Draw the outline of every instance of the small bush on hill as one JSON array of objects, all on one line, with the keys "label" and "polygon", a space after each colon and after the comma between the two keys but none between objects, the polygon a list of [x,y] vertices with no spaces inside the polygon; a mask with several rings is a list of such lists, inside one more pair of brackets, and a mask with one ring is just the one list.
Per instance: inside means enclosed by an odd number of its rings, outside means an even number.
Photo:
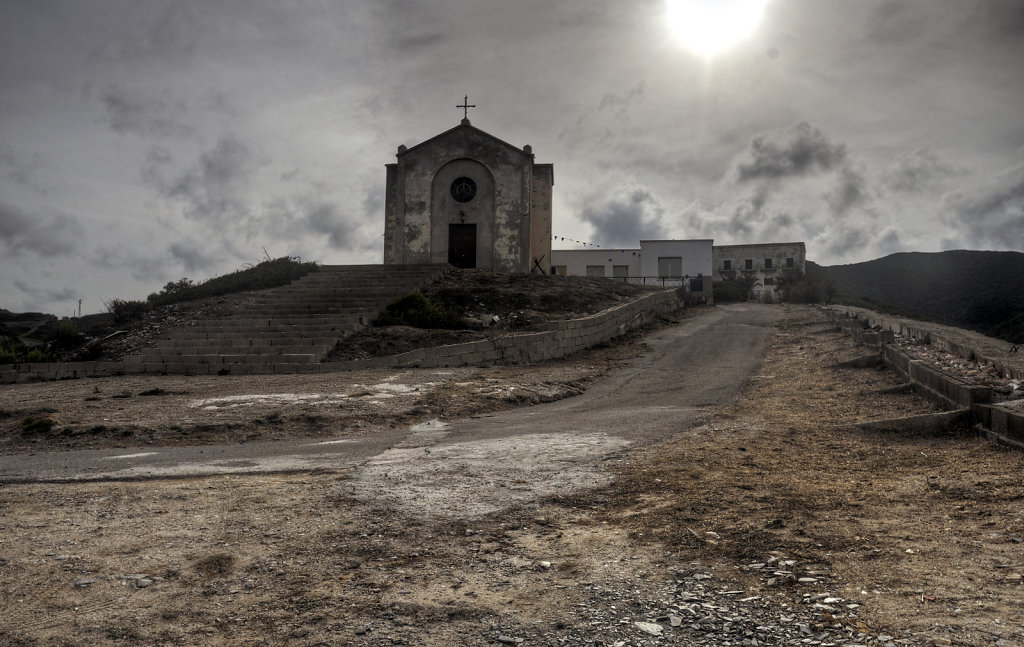
[{"label": "small bush on hill", "polygon": [[318,265],[314,262],[304,262],[294,257],[283,257],[275,259],[269,259],[256,265],[198,283],[186,278],[167,283],[160,292],[151,294],[146,298],[150,305],[158,306],[246,291],[260,290],[285,285],[307,274],[318,270]]},{"label": "small bush on hill", "polygon": [[114,298],[109,301],[105,301],[104,304],[107,310],[112,316],[115,323],[126,323],[140,318],[152,308],[147,301],[137,300],[129,300]]},{"label": "small bush on hill", "polygon": [[18,357],[14,349],[10,348],[5,345],[0,345],[0,364],[12,364],[17,363]]},{"label": "small bush on hill", "polygon": [[417,328],[434,329],[463,329],[467,327],[466,323],[456,314],[442,306],[428,299],[417,291],[409,294],[389,305],[373,322],[373,326],[384,326],[403,325]]}]

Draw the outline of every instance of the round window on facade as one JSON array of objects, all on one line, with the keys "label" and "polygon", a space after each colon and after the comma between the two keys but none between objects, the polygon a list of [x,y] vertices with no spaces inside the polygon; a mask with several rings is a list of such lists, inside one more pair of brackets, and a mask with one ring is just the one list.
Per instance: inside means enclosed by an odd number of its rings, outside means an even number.
[{"label": "round window on facade", "polygon": [[466,203],[472,200],[475,196],[477,188],[475,182],[471,179],[467,177],[460,177],[453,181],[450,191],[453,199],[461,203]]}]

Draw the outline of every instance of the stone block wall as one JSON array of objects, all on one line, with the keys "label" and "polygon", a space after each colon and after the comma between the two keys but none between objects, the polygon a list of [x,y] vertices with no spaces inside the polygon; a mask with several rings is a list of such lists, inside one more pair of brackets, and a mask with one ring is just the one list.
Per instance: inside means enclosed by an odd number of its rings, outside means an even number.
[{"label": "stone block wall", "polygon": [[577,319],[550,322],[544,331],[417,350],[388,357],[321,364],[321,372],[408,367],[435,368],[497,363],[508,364],[532,363],[565,356],[588,347],[607,341],[652,321],[659,315],[677,310],[680,304],[678,293],[674,290],[654,293],[629,303],[614,307],[597,314]]},{"label": "stone block wall", "polygon": [[1024,380],[1024,356],[1019,353],[1015,355],[1007,354],[1010,343],[990,338],[974,332],[939,324],[911,320],[880,314],[870,310],[848,306],[831,306],[830,310],[835,316],[861,322],[860,327],[877,328],[884,332],[888,331],[929,344],[936,348],[955,354],[966,359],[974,359],[995,367],[1004,377]]},{"label": "stone block wall", "polygon": [[[584,318],[551,322],[544,331],[416,350],[394,356],[313,364],[265,364],[231,365],[231,374],[280,373],[316,373],[384,368],[417,367],[429,368],[474,365],[531,363],[564,356],[611,339],[650,322],[662,314],[677,310],[681,305],[680,295],[676,289],[648,294],[638,299]],[[122,362],[81,362],[65,363],[24,364],[0,366],[0,384],[107,376],[146,372],[146,365]],[[218,364],[204,364],[190,367],[189,374],[217,374]],[[153,372],[161,372],[159,366],[152,366]]]}]

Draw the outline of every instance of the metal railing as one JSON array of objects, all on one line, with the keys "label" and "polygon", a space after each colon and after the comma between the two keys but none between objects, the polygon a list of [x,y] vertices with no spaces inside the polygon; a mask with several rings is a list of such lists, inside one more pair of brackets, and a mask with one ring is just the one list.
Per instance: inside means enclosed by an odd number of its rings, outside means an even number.
[{"label": "metal railing", "polygon": [[612,280],[630,284],[649,286],[657,286],[669,288],[674,287],[681,287],[685,288],[687,292],[692,291],[701,291],[703,288],[703,282],[707,277],[666,277],[644,276],[631,276],[627,277],[607,277]]}]

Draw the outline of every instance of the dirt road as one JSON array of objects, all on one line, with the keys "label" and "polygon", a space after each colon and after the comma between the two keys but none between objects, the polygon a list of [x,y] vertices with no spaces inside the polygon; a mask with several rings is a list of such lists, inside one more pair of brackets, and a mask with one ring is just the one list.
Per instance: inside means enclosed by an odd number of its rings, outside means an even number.
[{"label": "dirt road", "polygon": [[[392,429],[383,415],[375,424],[347,430],[343,435],[313,440],[308,438],[178,447],[140,446],[116,449],[8,454],[0,459],[0,481],[119,479],[297,471],[315,469],[350,470],[365,463],[393,465],[399,455],[419,465],[416,469],[436,472],[435,462],[450,464],[459,449],[491,457],[496,466],[481,464],[481,470],[492,471],[498,464],[537,465],[542,457],[550,457],[548,471],[564,471],[564,466],[578,459],[589,465],[603,450],[615,451],[635,442],[654,442],[689,428],[711,413],[711,407],[732,398],[758,363],[781,310],[754,304],[709,309],[678,326],[664,328],[645,339],[649,351],[618,370],[594,388],[570,400],[561,400],[529,409],[445,422],[438,419],[407,428]],[[346,382],[334,375],[331,392],[322,391],[315,379],[304,378],[305,392],[251,392],[253,379],[237,382],[247,392],[226,392],[178,400],[190,410],[243,410],[250,416],[255,405],[288,403],[305,408],[371,408],[385,400],[404,399],[407,408],[421,392],[436,389],[453,372],[422,370],[371,376],[354,375]],[[439,442],[460,444],[458,449],[447,447],[444,460],[431,447]],[[159,390],[164,393],[181,386],[183,378],[169,378]],[[493,450],[488,443],[526,434],[531,437],[517,443],[498,443]],[[369,474],[367,488],[376,489],[384,478]],[[481,489],[469,483],[466,491],[448,495],[469,496]],[[173,401],[160,407],[162,415],[173,415]],[[539,474],[523,474],[522,478],[539,483]],[[112,413],[94,405],[106,421]],[[392,403],[392,414],[407,414]],[[475,386],[463,380],[453,386]],[[516,390],[514,383],[498,388]],[[451,491],[444,477],[442,490]],[[561,485],[572,487],[571,477]]]},{"label": "dirt road", "polygon": [[[756,367],[737,398],[733,386],[688,401],[689,383],[656,378],[674,370],[657,359],[676,348],[688,329],[697,339],[682,375],[717,370],[700,352],[720,327],[690,321],[650,336],[639,357],[604,359],[616,377],[590,385],[591,405],[572,412],[578,397],[547,406],[560,414],[512,433],[493,433],[493,417],[456,422],[453,401],[473,404],[475,415],[488,416],[484,403],[510,405],[508,387],[534,382],[523,402],[539,401],[572,382],[559,365],[508,370],[504,387],[497,372],[456,372],[407,402],[415,402],[417,424],[389,449],[349,470],[260,475],[223,475],[131,482],[9,484],[0,488],[0,645],[172,644],[193,645],[377,645],[918,644],[1015,645],[1024,642],[1021,545],[1024,528],[1023,458],[975,438],[882,436],[855,430],[854,422],[930,411],[928,404],[890,388],[897,384],[889,373],[835,368],[836,363],[861,354],[811,309],[773,307],[778,323],[740,322],[750,346],[719,360]],[[251,426],[278,432],[298,422],[296,405],[252,400],[249,405],[218,410],[231,418],[226,429],[208,421],[216,440]],[[198,394],[152,396],[109,399],[114,386],[102,384],[99,405],[145,403],[182,418],[199,414],[170,402],[199,400]],[[598,422],[617,396],[633,404],[621,433],[612,433]],[[34,385],[36,391],[4,390],[0,395],[44,409],[60,407],[44,397],[51,385]],[[324,404],[301,404],[325,427],[359,428]],[[174,431],[154,423],[137,435],[162,452],[161,437]],[[305,442],[336,439],[324,429],[305,429]],[[35,442],[8,441],[5,462]],[[531,407],[506,416],[527,422],[546,407]],[[654,378],[645,385],[622,377],[632,370]],[[771,339],[763,362],[748,352]],[[307,393],[275,383],[265,393]],[[96,432],[97,444],[113,444],[109,435]],[[669,432],[655,422],[680,420]],[[60,421],[78,431],[89,422]]]}]

